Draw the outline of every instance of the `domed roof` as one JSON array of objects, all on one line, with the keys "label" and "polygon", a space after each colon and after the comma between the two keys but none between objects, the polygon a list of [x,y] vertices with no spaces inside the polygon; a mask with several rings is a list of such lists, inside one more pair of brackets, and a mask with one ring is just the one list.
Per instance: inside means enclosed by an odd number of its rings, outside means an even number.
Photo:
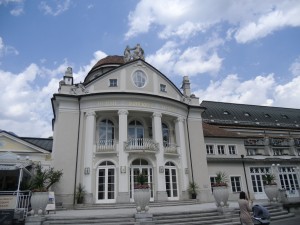
[{"label": "domed roof", "polygon": [[122,56],[114,55],[112,56],[108,56],[104,58],[103,58],[96,63],[93,67],[92,70],[96,68],[104,65],[117,64],[121,65],[125,63],[124,61],[124,57]]}]

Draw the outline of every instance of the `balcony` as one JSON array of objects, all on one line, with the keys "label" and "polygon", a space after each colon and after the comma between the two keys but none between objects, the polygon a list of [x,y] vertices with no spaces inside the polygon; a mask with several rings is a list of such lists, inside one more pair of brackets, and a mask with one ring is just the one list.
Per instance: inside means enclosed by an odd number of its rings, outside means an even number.
[{"label": "balcony", "polygon": [[151,139],[147,138],[134,138],[127,141],[125,143],[125,151],[130,152],[146,152],[144,151],[150,152],[154,152],[154,153],[158,151],[159,149],[159,145]]},{"label": "balcony", "polygon": [[264,146],[265,142],[266,141],[262,138],[257,138],[259,139],[250,139],[244,140],[244,145],[247,146]]},{"label": "balcony", "polygon": [[285,156],[290,155],[290,153],[289,149],[273,149],[273,155],[276,156]]},{"label": "balcony", "polygon": [[290,146],[290,142],[289,139],[279,138],[273,138],[270,140],[270,144],[273,146],[283,147],[287,147]]},{"label": "balcony", "polygon": [[164,153],[167,154],[175,154],[179,153],[177,151],[177,146],[178,148],[177,144],[173,143],[165,142],[163,143],[164,149]]},{"label": "balcony", "polygon": [[96,153],[103,153],[112,152],[116,152],[116,147],[117,141],[113,139],[109,140],[101,140],[97,143],[96,148]]}]

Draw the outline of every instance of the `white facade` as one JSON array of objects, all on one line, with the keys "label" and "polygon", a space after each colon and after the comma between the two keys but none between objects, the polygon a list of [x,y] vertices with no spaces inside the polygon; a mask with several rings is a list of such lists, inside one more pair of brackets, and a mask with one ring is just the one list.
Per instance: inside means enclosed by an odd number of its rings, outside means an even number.
[{"label": "white facade", "polygon": [[[60,86],[58,93],[54,94],[52,101],[54,116],[53,166],[64,173],[62,180],[55,187],[57,202],[63,202],[65,207],[72,206],[75,202],[74,194],[79,183],[83,184],[87,193],[85,199],[85,203],[99,204],[106,203],[120,203],[133,201],[135,177],[140,173],[146,174],[151,188],[151,201],[168,201],[189,199],[188,188],[191,181],[196,182],[199,186],[198,198],[200,202],[209,202],[213,201],[211,184],[213,183],[216,172],[223,171],[229,176],[230,200],[237,199],[240,191],[246,191],[250,194],[251,198],[262,199],[266,198],[263,189],[262,174],[269,171],[276,172],[278,179],[278,188],[285,186],[292,197],[298,197],[299,181],[300,150],[299,129],[291,138],[295,144],[290,149],[288,156],[274,157],[273,151],[278,152],[270,144],[263,145],[263,154],[252,154],[251,146],[246,144],[250,137],[255,140],[260,134],[250,127],[238,128],[213,125],[223,135],[208,135],[209,128],[203,127],[204,122],[202,114],[206,109],[191,92],[188,77],[183,77],[182,92],[165,76],[141,58],[131,60],[118,56],[108,56],[97,63],[86,77],[84,83],[73,84],[72,69],[68,69]],[[274,128],[277,137],[281,136],[283,131]],[[259,152],[260,147],[255,145],[252,148]]]}]

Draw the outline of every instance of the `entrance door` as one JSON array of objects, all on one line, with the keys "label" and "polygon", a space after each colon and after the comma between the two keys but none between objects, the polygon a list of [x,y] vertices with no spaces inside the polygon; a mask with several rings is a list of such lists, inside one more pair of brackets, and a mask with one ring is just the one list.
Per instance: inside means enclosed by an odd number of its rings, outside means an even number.
[{"label": "entrance door", "polygon": [[153,182],[153,169],[150,165],[149,166],[147,161],[143,159],[138,159],[133,161],[130,171],[130,197],[131,201],[134,201],[134,185],[138,184],[137,183],[137,177],[140,173],[144,174],[147,178],[147,182],[150,187],[151,195],[150,201],[154,201]]},{"label": "entrance door", "polygon": [[166,165],[165,169],[165,173],[166,191],[168,196],[168,200],[179,200],[178,191],[178,186],[177,171],[175,165],[171,162],[167,162]]},{"label": "entrance door", "polygon": [[114,203],[116,200],[115,195],[116,197],[115,190],[115,167],[113,163],[109,161],[104,161],[106,162],[101,163],[98,169],[98,173],[97,178],[98,176],[97,195],[97,200],[96,198],[97,203]]},{"label": "entrance door", "polygon": [[268,167],[251,167],[250,170],[252,185],[255,198],[256,199],[267,199],[267,197],[264,191],[263,184],[263,178],[262,178],[264,174],[269,173],[270,173],[270,168]]}]

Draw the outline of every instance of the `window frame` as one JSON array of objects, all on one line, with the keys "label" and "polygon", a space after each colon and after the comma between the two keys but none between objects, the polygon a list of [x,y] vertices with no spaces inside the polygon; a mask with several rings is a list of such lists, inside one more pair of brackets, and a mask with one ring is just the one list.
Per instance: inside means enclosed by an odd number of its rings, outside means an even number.
[{"label": "window frame", "polygon": [[[223,144],[218,144],[217,146],[218,154],[221,155],[226,155],[226,146]],[[224,148],[220,150],[219,147],[223,147]],[[223,152],[224,153],[221,152],[222,150]]]},{"label": "window frame", "polygon": [[[234,193],[238,193],[242,191],[242,181],[241,176],[237,175],[232,175],[231,177],[230,175],[230,180],[231,192]],[[233,182],[232,177],[233,179],[238,178],[238,181],[234,180]],[[239,182],[239,186],[237,186],[237,184],[235,183]],[[234,191],[233,189],[235,188],[236,190]]]},{"label": "window frame", "polygon": [[[228,146],[228,153],[231,155],[237,155],[237,149],[236,145],[231,144],[229,145]],[[232,151],[231,147],[235,147],[234,148]],[[234,153],[231,152],[234,151]]]},{"label": "window frame", "polygon": [[109,87],[118,87],[118,79],[114,78],[110,78],[112,79],[109,79]]},{"label": "window frame", "polygon": [[[207,155],[214,155],[215,154],[215,150],[213,149],[215,149],[213,144],[206,144],[206,151]],[[211,149],[209,149],[210,152],[208,152],[208,149],[209,146],[213,148]]]}]

